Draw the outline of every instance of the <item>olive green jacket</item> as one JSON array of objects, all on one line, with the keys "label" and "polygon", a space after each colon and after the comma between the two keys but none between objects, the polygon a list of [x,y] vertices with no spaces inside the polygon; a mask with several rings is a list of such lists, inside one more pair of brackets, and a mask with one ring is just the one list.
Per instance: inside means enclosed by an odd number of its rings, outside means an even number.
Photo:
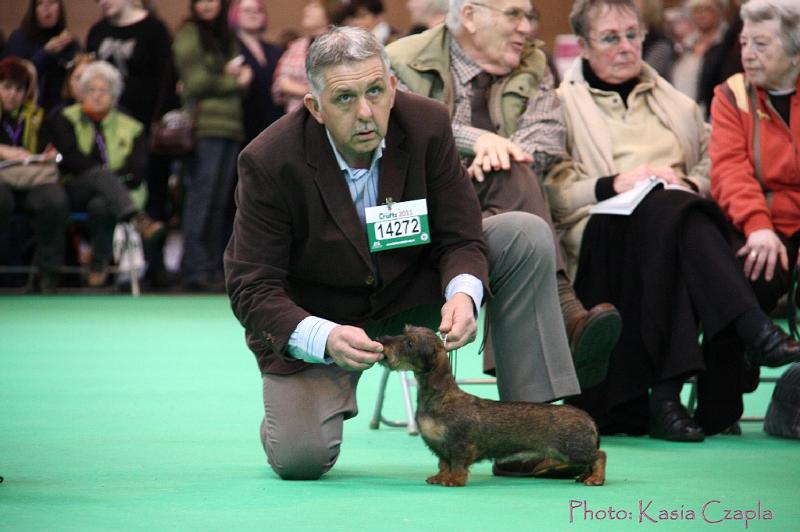
[{"label": "olive green jacket", "polygon": [[[399,39],[386,47],[394,73],[412,92],[430,97],[444,103],[449,109],[452,117],[454,106],[454,91],[452,77],[450,71],[450,43],[452,36],[444,25],[438,25],[422,33]],[[518,118],[525,112],[529,100],[535,96],[547,69],[546,55],[537,47],[537,43],[530,43],[523,53],[520,65],[500,81],[491,87],[489,98],[489,110],[492,121],[499,126],[498,134],[509,138],[516,130]]]}]

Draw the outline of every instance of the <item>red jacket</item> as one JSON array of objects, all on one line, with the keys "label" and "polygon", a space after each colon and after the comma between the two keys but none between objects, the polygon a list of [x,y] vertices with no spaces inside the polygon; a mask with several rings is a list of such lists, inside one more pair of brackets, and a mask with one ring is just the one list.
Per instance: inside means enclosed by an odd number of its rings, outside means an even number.
[{"label": "red jacket", "polygon": [[771,201],[767,199],[755,175],[755,161],[753,119],[750,102],[750,85],[742,74],[737,74],[716,87],[711,109],[712,129],[709,152],[712,164],[711,179],[712,194],[734,226],[746,236],[759,229],[770,228],[789,237],[800,230],[800,78],[797,84],[797,90],[791,99],[790,123],[789,128],[768,102],[766,91],[760,88],[756,90],[759,129],[760,159],[764,184],[771,194]]}]

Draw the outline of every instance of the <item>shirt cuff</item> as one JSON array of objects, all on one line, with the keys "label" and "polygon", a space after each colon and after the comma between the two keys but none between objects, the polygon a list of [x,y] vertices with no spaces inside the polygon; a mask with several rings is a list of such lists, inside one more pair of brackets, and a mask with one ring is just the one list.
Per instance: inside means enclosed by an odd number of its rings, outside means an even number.
[{"label": "shirt cuff", "polygon": [[308,316],[301,321],[290,336],[288,343],[287,349],[290,355],[297,359],[312,363],[320,363],[329,364],[333,363],[333,359],[325,354],[327,339],[330,333],[339,324],[314,316]]},{"label": "shirt cuff", "polygon": [[615,178],[618,174],[600,178],[596,181],[595,188],[595,195],[598,201],[602,201],[610,198],[616,195],[613,187]]},{"label": "shirt cuff", "polygon": [[475,306],[475,316],[478,317],[480,308],[482,304],[483,294],[483,284],[478,278],[470,274],[459,274],[452,279],[448,284],[445,291],[445,298],[449,301],[457,292],[462,292],[470,296]]}]

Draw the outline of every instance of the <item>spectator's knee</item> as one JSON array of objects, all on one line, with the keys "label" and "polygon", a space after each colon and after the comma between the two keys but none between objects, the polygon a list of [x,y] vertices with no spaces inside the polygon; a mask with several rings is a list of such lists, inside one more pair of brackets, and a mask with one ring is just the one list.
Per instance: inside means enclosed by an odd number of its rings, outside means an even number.
[{"label": "spectator's knee", "polygon": [[537,254],[554,254],[555,248],[551,229],[545,220],[540,217],[530,213],[515,211],[496,215],[484,220],[484,228],[491,243],[502,248],[511,245],[528,247]]}]

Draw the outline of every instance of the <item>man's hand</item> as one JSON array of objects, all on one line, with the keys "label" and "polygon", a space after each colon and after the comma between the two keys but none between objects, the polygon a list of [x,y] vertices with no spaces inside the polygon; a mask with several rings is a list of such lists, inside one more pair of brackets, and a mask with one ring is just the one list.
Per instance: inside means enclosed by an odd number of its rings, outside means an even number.
[{"label": "man's hand", "polygon": [[752,281],[756,281],[763,272],[765,281],[771,281],[778,261],[784,270],[788,270],[789,264],[787,250],[775,232],[770,229],[763,229],[752,232],[748,237],[745,244],[737,252],[738,257],[746,256],[744,267],[745,276]]},{"label": "man's hand", "polygon": [[472,298],[468,295],[462,292],[457,292],[451,299],[444,304],[441,310],[442,319],[439,328],[440,335],[447,335],[447,341],[445,345],[446,350],[453,350],[461,347],[475,340],[477,333],[477,326],[475,318],[474,304]]},{"label": "man's hand", "polygon": [[364,371],[383,358],[383,345],[369,338],[363,329],[351,326],[336,326],[329,334],[326,345],[326,352],[335,362],[339,366],[350,371]]},{"label": "man's hand", "polygon": [[493,133],[488,132],[478,137],[474,145],[475,157],[468,168],[468,174],[479,182],[483,182],[485,178],[484,174],[494,171],[510,169],[512,160],[520,163],[529,164],[533,162],[533,157],[516,144],[501,136]]}]

